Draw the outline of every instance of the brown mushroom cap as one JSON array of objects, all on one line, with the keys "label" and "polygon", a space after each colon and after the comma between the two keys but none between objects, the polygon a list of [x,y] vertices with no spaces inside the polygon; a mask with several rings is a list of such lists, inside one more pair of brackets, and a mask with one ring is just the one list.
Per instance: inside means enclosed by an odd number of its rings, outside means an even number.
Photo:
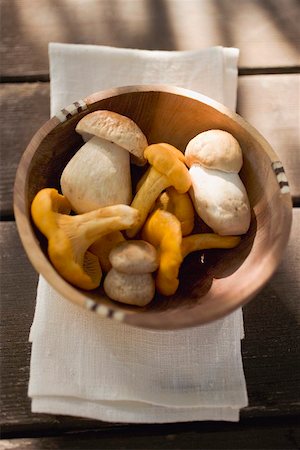
[{"label": "brown mushroom cap", "polygon": [[147,162],[143,155],[144,151],[148,144],[146,137],[134,121],[127,117],[111,111],[103,110],[95,111],[83,117],[78,123],[76,127],[76,131],[83,136],[87,135],[94,135],[112,142],[124,148],[133,155],[133,162],[138,165],[143,165]]},{"label": "brown mushroom cap", "polygon": [[241,169],[243,161],[242,151],[238,141],[229,133],[223,130],[214,129],[203,132],[199,134],[189,141],[185,151],[186,163],[190,167],[194,164],[199,164],[206,168],[218,170],[226,172],[231,172],[238,173]]},{"label": "brown mushroom cap", "polygon": [[114,247],[110,253],[109,258],[111,265],[118,271],[129,274],[153,273],[158,267],[158,257],[156,249],[148,242],[141,240],[132,240],[119,243],[116,247]]}]

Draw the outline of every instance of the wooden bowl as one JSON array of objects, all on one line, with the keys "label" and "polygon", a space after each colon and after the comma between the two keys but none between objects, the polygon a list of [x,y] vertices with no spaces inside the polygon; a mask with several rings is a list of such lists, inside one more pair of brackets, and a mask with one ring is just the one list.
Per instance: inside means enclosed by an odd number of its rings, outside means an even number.
[{"label": "wooden bowl", "polygon": [[[67,107],[42,126],[34,136],[23,155],[16,176],[14,192],[14,211],[19,234],[29,258],[35,268],[49,283],[52,287],[68,300],[95,313],[139,327],[158,329],[174,329],[200,325],[222,317],[244,304],[254,297],[269,279],[277,268],[288,240],[292,217],[292,204],[287,180],[282,165],[274,151],[259,133],[239,116],[220,104],[197,93],[180,88],[163,85],[139,85],[108,90],[96,93]],[[111,300],[104,294],[102,287],[92,291],[83,291],[66,282],[56,271],[47,257],[47,242],[34,226],[30,216],[30,205],[36,193],[44,187],[59,187],[60,176],[65,165],[82,144],[82,139],[75,131],[76,124],[85,115],[98,109],[107,109],[128,116],[136,122],[147,136],[149,143],[167,142],[183,150],[190,139],[200,132],[215,128],[226,130],[238,139],[243,151],[244,164],[240,174],[248,193],[252,210],[251,227],[237,248],[230,250],[207,250],[202,264],[198,253],[188,256],[182,266],[180,276],[180,288],[175,295],[167,298],[159,295],[145,308],[127,306]]]}]

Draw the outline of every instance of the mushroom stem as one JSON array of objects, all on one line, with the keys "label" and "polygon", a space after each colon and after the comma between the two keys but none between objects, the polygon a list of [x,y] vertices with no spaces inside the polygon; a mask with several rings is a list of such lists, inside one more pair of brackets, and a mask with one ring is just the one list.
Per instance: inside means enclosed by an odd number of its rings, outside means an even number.
[{"label": "mushroom stem", "polygon": [[131,204],[131,206],[137,209],[140,213],[140,221],[137,225],[127,232],[128,237],[134,237],[142,227],[158,196],[163,190],[170,186],[174,186],[177,191],[181,193],[187,192],[191,185],[191,181],[189,173],[184,163],[185,157],[179,150],[169,144],[162,143],[149,145],[144,151],[144,155],[151,167],[142,178],[143,180],[138,191]]},{"label": "mushroom stem", "polygon": [[129,228],[135,221],[138,215],[137,211],[126,205],[114,205],[95,210],[87,213],[74,216],[62,215],[57,215],[57,224],[73,242],[78,241],[78,246],[82,249],[86,249],[93,244],[96,240],[109,233],[115,231]]},{"label": "mushroom stem", "polygon": [[148,174],[134,198],[131,204],[131,206],[139,211],[140,215],[140,219],[137,225],[126,232],[127,236],[131,238],[135,236],[138,232],[144,223],[159,194],[171,184],[168,178],[160,173],[153,167],[151,167]]},{"label": "mushroom stem", "polygon": [[50,260],[58,272],[69,282],[83,289],[94,289],[100,284],[102,273],[98,258],[87,250],[93,242],[102,236],[113,231],[125,229],[133,225],[138,219],[138,212],[129,206],[125,205],[116,205],[102,208],[91,212],[76,216],[70,216],[59,211],[69,211],[69,202],[54,189],[48,188],[38,192],[33,201],[31,207],[31,211],[34,222],[39,229],[48,239],[48,252]]},{"label": "mushroom stem", "polygon": [[182,240],[181,247],[182,257],[184,258],[190,253],[196,251],[208,249],[219,248],[229,249],[236,247],[240,243],[241,239],[239,236],[222,236],[212,233],[205,233],[201,234],[196,234],[185,237]]}]

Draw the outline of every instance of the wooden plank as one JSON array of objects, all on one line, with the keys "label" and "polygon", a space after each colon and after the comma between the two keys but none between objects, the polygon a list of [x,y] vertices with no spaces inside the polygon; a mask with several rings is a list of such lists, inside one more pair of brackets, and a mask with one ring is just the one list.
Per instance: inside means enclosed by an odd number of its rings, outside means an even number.
[{"label": "wooden plank", "polygon": [[70,449],[74,450],[79,449],[161,449],[226,449],[230,450],[239,449],[268,449],[279,450],[298,449],[300,444],[299,431],[295,423],[291,422],[290,424],[280,423],[269,425],[257,423],[248,425],[238,424],[215,424],[207,423],[202,423],[167,425],[129,427],[126,431],[113,429],[113,432],[96,431],[52,437],[4,440],[0,441],[0,450],[8,449],[23,450]]},{"label": "wooden plank", "polygon": [[36,130],[49,118],[49,83],[24,84],[5,84],[0,85],[1,110],[0,115],[1,154],[0,165],[0,212],[3,216],[12,214],[12,198],[13,186],[16,169],[22,154]]},{"label": "wooden plank", "polygon": [[[253,125],[268,139],[283,162],[291,187],[292,195],[296,200],[300,200],[300,179],[296,171],[300,166],[300,154],[299,150],[300,134],[299,128],[300,118],[300,96],[298,95],[300,88],[300,75],[294,74],[287,75],[273,75],[247,76],[239,77],[238,100],[238,112]],[[2,105],[0,127],[2,156],[0,162],[0,177],[2,181],[0,188],[0,214],[5,215],[12,215],[12,192],[15,173],[20,158],[34,132],[49,118],[49,83],[25,83],[23,84],[0,84],[0,93]]]},{"label": "wooden plank", "polygon": [[[300,267],[300,242],[298,238],[300,231],[300,209],[295,208],[292,235],[284,258],[276,274],[258,296],[244,308],[246,338],[243,343],[243,359],[250,404],[242,412],[242,418],[292,416],[299,413],[299,401],[297,404],[297,389],[299,382],[298,368],[299,336],[298,328],[300,287],[298,274]],[[34,432],[57,432],[98,428],[110,429],[116,427],[124,428],[124,425],[116,425],[70,417],[31,414],[27,390],[29,371],[30,347],[27,341],[34,310],[37,277],[23,251],[17,235],[15,222],[0,222],[0,241],[1,245],[0,260],[2,290],[1,295],[2,324],[1,335],[2,348],[1,355],[1,394],[2,398],[1,423],[2,433],[10,435]]]},{"label": "wooden plank", "polygon": [[197,49],[217,45],[238,47],[241,51],[240,67],[283,67],[299,65],[299,32],[300,10],[296,0],[244,0],[238,3],[227,0],[218,1],[204,0],[88,0],[61,0],[53,2],[46,0],[2,0],[2,39],[1,58],[2,64],[1,75],[13,76],[48,73],[47,47],[49,42],[58,42],[105,45],[123,47],[169,50]]},{"label": "wooden plank", "polygon": [[299,149],[300,139],[300,74],[291,74],[289,75],[273,75],[245,76],[239,77],[238,92],[238,103],[237,108],[238,112],[266,138],[280,158],[285,168],[290,185],[292,194],[295,200],[299,203],[300,197],[300,179],[299,175],[300,161],[300,153]]}]

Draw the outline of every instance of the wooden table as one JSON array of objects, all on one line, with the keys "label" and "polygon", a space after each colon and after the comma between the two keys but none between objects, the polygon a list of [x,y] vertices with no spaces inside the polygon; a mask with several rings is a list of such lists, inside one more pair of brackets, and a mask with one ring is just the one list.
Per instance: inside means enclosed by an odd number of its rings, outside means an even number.
[{"label": "wooden table", "polygon": [[[0,192],[1,292],[1,435],[0,448],[27,449],[197,448],[248,449],[252,448],[297,449],[297,418],[299,414],[298,330],[300,289],[299,280],[300,258],[300,150],[300,84],[299,80],[300,8],[297,0],[99,0],[1,0],[2,23],[1,72],[1,188]],[[68,417],[32,414],[27,394],[30,354],[28,335],[34,312],[37,276],[24,253],[16,231],[12,206],[12,189],[17,164],[31,136],[49,116],[49,83],[47,45],[49,41],[54,41],[154,49],[177,50],[202,48],[213,45],[234,46],[240,48],[238,96],[238,112],[267,138],[283,162],[291,187],[294,204],[294,219],[290,241],[278,271],[259,295],[244,308],[246,338],[243,342],[243,359],[250,404],[241,413],[241,420],[239,424],[203,422],[161,425],[138,425],[110,424],[92,420]]]}]

